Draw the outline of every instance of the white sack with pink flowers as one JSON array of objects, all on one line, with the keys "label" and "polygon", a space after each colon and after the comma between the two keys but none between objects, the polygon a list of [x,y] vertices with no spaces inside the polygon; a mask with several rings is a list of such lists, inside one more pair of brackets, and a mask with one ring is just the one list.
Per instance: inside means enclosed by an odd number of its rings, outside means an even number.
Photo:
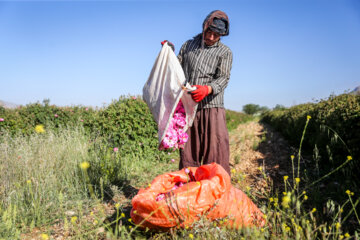
[{"label": "white sack with pink flowers", "polygon": [[188,89],[183,89],[186,79],[180,63],[172,49],[165,42],[155,62],[149,77],[143,88],[143,99],[147,104],[158,126],[158,131],[159,149],[176,148],[181,148],[187,140],[187,135],[185,134],[188,128],[192,126],[193,120],[195,116],[197,108],[197,103],[193,100],[191,96],[187,91],[192,89],[188,83],[184,86]]}]

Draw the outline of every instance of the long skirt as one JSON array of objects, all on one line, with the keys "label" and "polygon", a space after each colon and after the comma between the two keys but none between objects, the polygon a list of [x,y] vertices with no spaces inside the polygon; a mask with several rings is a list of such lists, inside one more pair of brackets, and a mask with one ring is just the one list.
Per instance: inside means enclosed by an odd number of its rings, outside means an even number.
[{"label": "long skirt", "polygon": [[222,166],[230,175],[229,156],[229,137],[226,125],[225,109],[221,108],[205,108],[197,111],[192,127],[187,130],[189,138],[183,149],[180,149],[180,160],[179,169],[186,167],[198,167],[205,164],[215,162]]}]

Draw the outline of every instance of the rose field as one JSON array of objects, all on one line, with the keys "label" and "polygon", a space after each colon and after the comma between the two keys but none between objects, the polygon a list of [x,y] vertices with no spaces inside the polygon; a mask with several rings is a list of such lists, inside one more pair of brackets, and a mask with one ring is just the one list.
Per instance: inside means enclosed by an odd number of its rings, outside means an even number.
[{"label": "rose field", "polygon": [[[212,221],[208,220],[205,213],[191,226],[173,228],[169,231],[156,231],[135,225],[130,217],[131,200],[140,189],[147,188],[154,178],[160,174],[178,170],[179,154],[177,147],[185,144],[187,135],[182,135],[181,139],[173,140],[174,133],[169,132],[166,141],[162,143],[163,149],[159,150],[157,127],[147,106],[140,96],[124,96],[101,108],[81,106],[61,107],[50,104],[49,100],[12,109],[0,108],[0,239],[299,239],[359,239],[360,227],[360,186],[359,182],[360,152],[360,96],[344,94],[312,103],[264,112],[261,116],[254,116],[226,109],[226,117],[230,138],[230,151],[231,181],[233,186],[243,191],[260,209],[266,222],[263,227],[246,227],[232,228],[225,224],[231,216]],[[185,126],[183,112],[177,110],[173,126]]]}]

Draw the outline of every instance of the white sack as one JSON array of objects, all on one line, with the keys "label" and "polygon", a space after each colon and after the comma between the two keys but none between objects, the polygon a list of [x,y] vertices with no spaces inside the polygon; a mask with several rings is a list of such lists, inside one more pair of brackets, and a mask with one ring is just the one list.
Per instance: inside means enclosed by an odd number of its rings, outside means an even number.
[{"label": "white sack", "polygon": [[[191,127],[197,110],[197,103],[193,100],[191,96],[183,87],[186,80],[184,73],[178,59],[172,49],[166,42],[162,48],[155,62],[149,77],[143,88],[143,98],[149,107],[158,126],[158,138],[160,145],[169,126],[170,121],[173,115],[180,98],[184,106],[186,115],[186,124],[184,128],[184,131]],[[186,87],[190,90],[191,86],[187,83]]]}]

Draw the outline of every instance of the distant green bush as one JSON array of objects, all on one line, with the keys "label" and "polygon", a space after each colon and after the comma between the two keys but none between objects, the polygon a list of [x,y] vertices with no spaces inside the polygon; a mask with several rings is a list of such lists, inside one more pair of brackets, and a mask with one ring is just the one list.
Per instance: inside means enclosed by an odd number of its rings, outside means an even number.
[{"label": "distant green bush", "polygon": [[243,106],[243,112],[250,115],[259,114],[260,114],[264,113],[269,110],[269,108],[265,106],[261,106],[256,104],[247,104]]},{"label": "distant green bush", "polygon": [[353,160],[348,167],[342,169],[343,174],[352,182],[359,182],[360,179],[358,171],[360,164],[360,96],[345,94],[337,96],[330,96],[328,99],[322,100],[317,103],[302,104],[286,109],[274,110],[266,113],[262,116],[262,120],[270,124],[283,134],[291,143],[295,145],[299,144],[307,117],[310,116],[311,120],[308,126],[303,144],[303,148],[309,152],[313,150],[316,146],[316,154],[321,168],[333,168],[343,163],[347,156],[351,155]]}]

